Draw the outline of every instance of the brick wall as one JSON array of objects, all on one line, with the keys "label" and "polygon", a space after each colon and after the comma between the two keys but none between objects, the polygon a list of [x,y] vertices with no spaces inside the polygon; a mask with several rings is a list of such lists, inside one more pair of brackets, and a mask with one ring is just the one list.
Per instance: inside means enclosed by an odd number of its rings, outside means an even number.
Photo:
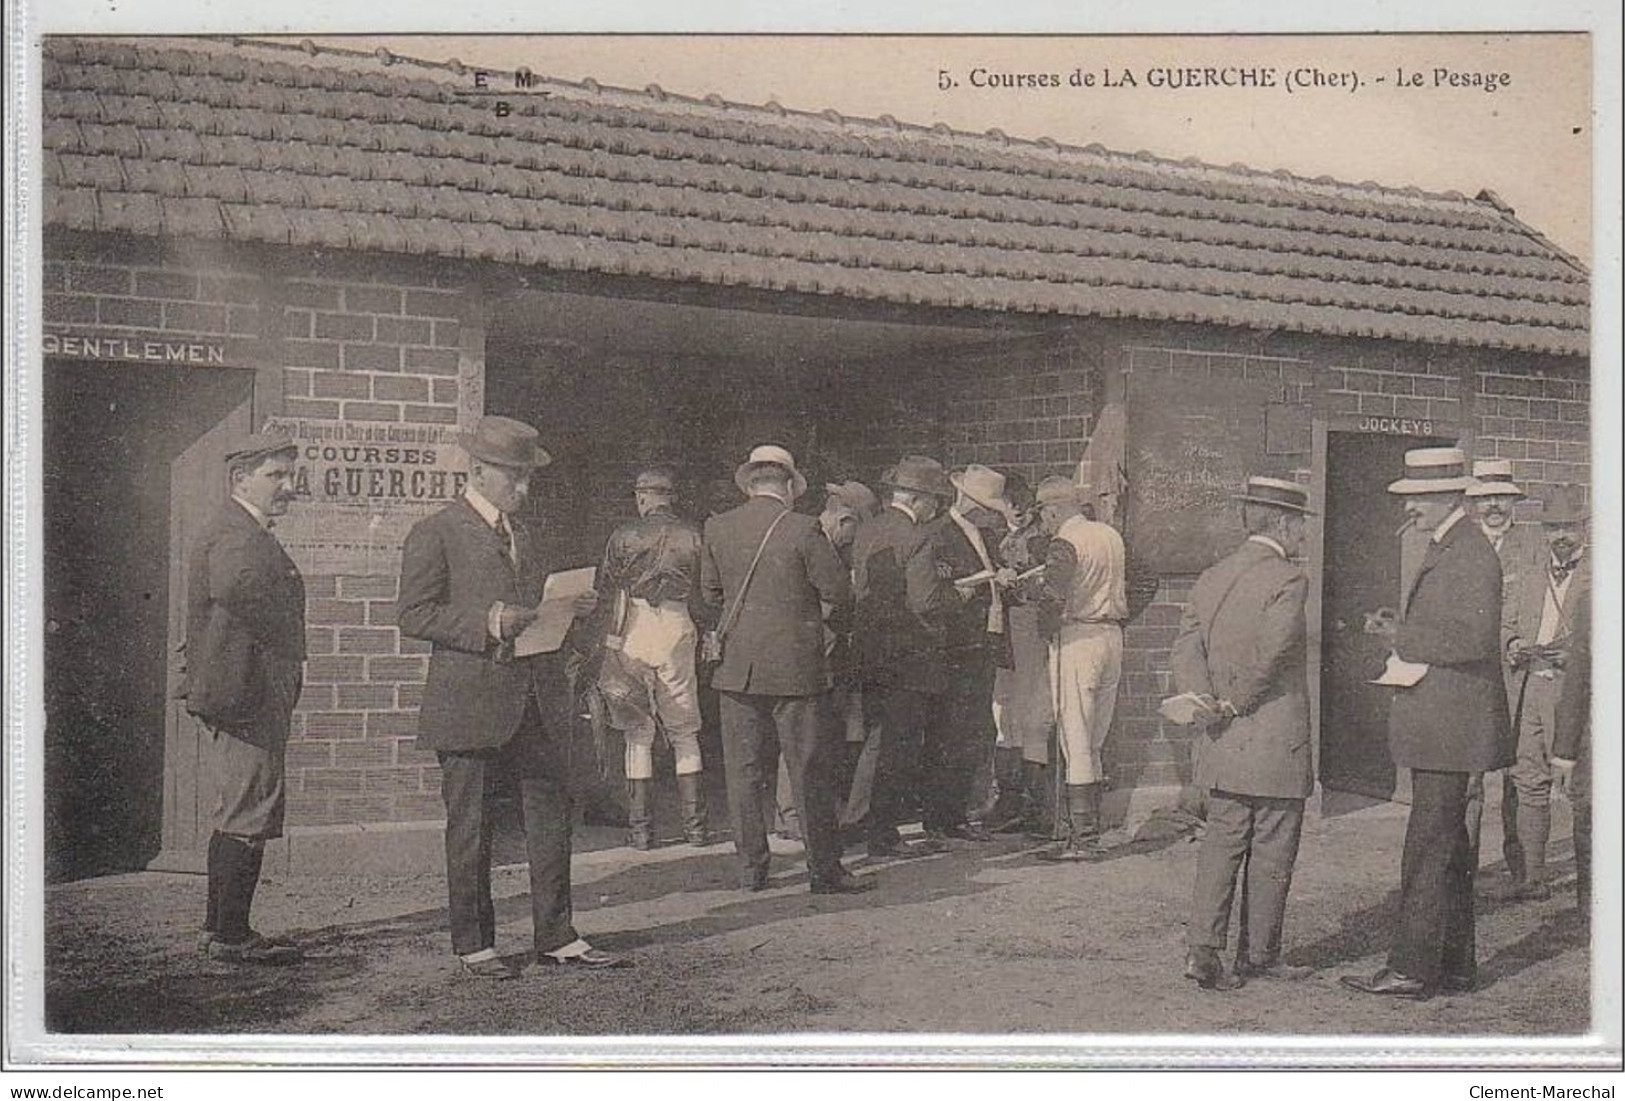
[{"label": "brick wall", "polygon": [[[223,345],[228,365],[258,369],[254,418],[275,415],[334,425],[456,426],[478,410],[483,397],[482,334],[471,316],[477,305],[454,277],[439,279],[429,269],[381,259],[327,263],[316,257],[164,245],[144,239],[68,237],[52,240],[44,270],[46,329],[145,339],[191,337]],[[415,749],[416,714],[427,670],[428,644],[401,637],[395,625],[396,565],[392,560],[369,576],[306,571],[309,663],[287,750],[289,826],[423,820],[443,817],[435,755]]]}]

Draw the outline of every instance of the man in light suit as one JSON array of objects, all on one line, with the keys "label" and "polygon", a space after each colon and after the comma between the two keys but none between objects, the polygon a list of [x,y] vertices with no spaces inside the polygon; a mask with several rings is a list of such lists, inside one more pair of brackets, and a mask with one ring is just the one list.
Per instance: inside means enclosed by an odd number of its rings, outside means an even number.
[{"label": "man in light suit", "polygon": [[1511,827],[1506,844],[1507,866],[1511,879],[1502,896],[1519,900],[1547,898],[1546,863],[1553,775],[1551,766],[1554,711],[1563,689],[1576,609],[1589,602],[1590,566],[1586,553],[1586,517],[1581,486],[1556,486],[1545,502],[1540,520],[1547,543],[1539,558],[1529,562],[1506,588],[1502,635],[1504,658],[1512,678],[1511,706],[1517,737],[1517,757],[1503,790],[1503,820]]},{"label": "man in light suit", "polygon": [[[1193,893],[1185,974],[1205,988],[1234,989],[1248,976],[1301,978],[1309,971],[1284,965],[1280,958],[1284,911],[1302,831],[1304,802],[1313,789],[1306,662],[1306,577],[1291,559],[1302,551],[1305,516],[1310,514],[1307,490],[1293,482],[1255,475],[1238,497],[1247,541],[1198,578],[1169,658],[1176,688],[1211,701],[1212,709],[1199,724],[1194,754],[1196,786],[1207,790],[1206,819]],[[1234,971],[1225,973],[1222,963],[1238,871],[1242,876],[1241,928]]]},{"label": "man in light suit", "polygon": [[834,770],[838,736],[830,709],[830,676],[825,654],[824,607],[829,606],[831,627],[839,631],[851,614],[852,594],[848,573],[815,518],[791,511],[807,484],[789,451],[768,444],[754,449],[735,475],[746,502],[705,522],[700,588],[719,625],[723,653],[710,681],[719,694],[725,771],[744,889],[756,891],[768,886],[770,869],[766,814],[774,805],[767,795],[781,750],[787,757],[790,785],[804,831],[812,893],[845,894],[873,889],[873,878],[851,876],[840,863]]},{"label": "man in light suit", "polygon": [[1467,991],[1476,984],[1472,857],[1465,818],[1470,774],[1504,768],[1514,760],[1511,728],[1500,670],[1501,568],[1492,546],[1466,514],[1462,492],[1471,484],[1464,453],[1458,448],[1420,448],[1407,452],[1404,477],[1387,488],[1404,499],[1407,519],[1429,535],[1427,550],[1395,616],[1378,614],[1375,628],[1402,661],[1426,666],[1419,680],[1395,690],[1389,717],[1389,743],[1394,764],[1412,770],[1412,800],[1402,858],[1400,912],[1386,966],[1371,975],[1343,976],[1340,981],[1351,989],[1374,995],[1422,998],[1440,990]]},{"label": "man in light suit", "polygon": [[231,496],[199,535],[188,566],[185,705],[209,733],[214,796],[213,827],[207,854],[208,896],[200,949],[212,957],[235,963],[280,964],[299,962],[302,954],[296,946],[257,934],[249,924],[250,909],[260,876],[265,841],[282,836],[285,811],[284,751],[294,708],[300,693],[305,652],[305,590],[300,572],[271,531],[274,519],[285,514],[294,497],[295,444],[284,436],[257,433],[238,441],[225,456]]},{"label": "man in light suit", "polygon": [[[466,974],[479,979],[507,979],[515,972],[497,953],[490,878],[493,828],[491,789],[503,782],[515,784],[527,843],[536,963],[590,969],[616,967],[627,961],[589,945],[572,925],[570,872],[571,814],[569,793],[567,690],[560,653],[516,657],[514,640],[535,620],[546,573],[530,536],[513,515],[527,497],[532,472],[549,461],[532,427],[504,417],[486,416],[461,442],[470,462],[468,489],[460,499],[417,523],[406,536],[396,617],[403,636],[428,640],[433,645],[418,726],[418,746],[438,752],[447,815],[446,850],[452,944]],[[590,591],[575,600],[576,618],[590,616],[598,601]]]}]

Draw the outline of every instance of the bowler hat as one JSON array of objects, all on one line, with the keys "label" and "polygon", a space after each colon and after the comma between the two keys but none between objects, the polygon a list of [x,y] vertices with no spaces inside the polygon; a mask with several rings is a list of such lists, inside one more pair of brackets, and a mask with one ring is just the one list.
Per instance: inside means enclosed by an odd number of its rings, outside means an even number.
[{"label": "bowler hat", "polygon": [[551,461],[550,456],[539,446],[539,435],[535,428],[511,418],[493,415],[483,417],[477,424],[473,432],[459,436],[459,444],[471,458],[495,465],[523,469],[545,466]]},{"label": "bowler hat", "polygon": [[747,460],[736,469],[735,482],[742,492],[749,493],[747,477],[753,468],[768,465],[780,466],[790,474],[792,481],[792,495],[799,498],[806,492],[807,484],[805,477],[797,470],[793,457],[785,448],[774,445],[760,445],[752,449]]},{"label": "bowler hat", "polygon": [[1497,496],[1510,496],[1523,497],[1526,493],[1513,482],[1513,467],[1510,460],[1502,459],[1475,460],[1472,467],[1472,483],[1465,491],[1466,497],[1477,498]]},{"label": "bowler hat", "polygon": [[1003,474],[980,464],[969,464],[964,471],[950,474],[950,481],[956,489],[975,504],[991,509],[1010,519],[1014,513],[1014,508],[1005,494],[1005,478]]},{"label": "bowler hat", "polygon": [[888,487],[933,495],[947,501],[952,501],[956,494],[955,488],[941,464],[933,458],[917,455],[906,455],[883,475],[882,484]]},{"label": "bowler hat", "polygon": [[1307,488],[1294,482],[1268,477],[1255,475],[1248,478],[1243,492],[1233,496],[1236,501],[1273,507],[1314,516],[1314,511],[1309,508],[1309,494]]},{"label": "bowler hat", "polygon": [[1575,525],[1585,521],[1589,514],[1585,506],[1584,487],[1572,484],[1555,485],[1549,494],[1545,496],[1540,521],[1544,525]]},{"label": "bowler hat", "polygon": [[1467,489],[1474,481],[1467,473],[1466,452],[1456,447],[1413,448],[1405,453],[1405,477],[1388,485],[1388,492],[1401,495],[1421,494],[1459,493]]},{"label": "bowler hat", "polygon": [[829,499],[840,503],[851,509],[861,517],[871,517],[878,509],[878,499],[872,490],[860,481],[850,480],[845,482],[826,484],[825,488]]},{"label": "bowler hat", "polygon": [[246,434],[234,441],[223,457],[227,463],[258,459],[285,452],[297,452],[297,445],[292,438],[280,432],[268,431]]}]

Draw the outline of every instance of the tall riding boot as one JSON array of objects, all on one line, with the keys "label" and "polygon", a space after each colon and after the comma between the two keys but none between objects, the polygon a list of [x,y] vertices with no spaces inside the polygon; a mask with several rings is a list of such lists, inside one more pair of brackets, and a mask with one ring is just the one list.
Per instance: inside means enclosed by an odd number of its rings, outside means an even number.
[{"label": "tall riding boot", "polygon": [[704,847],[713,844],[715,840],[709,829],[704,772],[677,775],[676,779],[685,839],[691,846]]},{"label": "tall riding boot", "polygon": [[1550,831],[1550,808],[1548,804],[1536,804],[1527,798],[1520,800],[1516,815],[1517,833],[1524,850],[1525,878],[1520,896],[1534,898],[1544,898],[1550,895],[1550,886],[1546,878],[1546,855]]},{"label": "tall riding boot", "polygon": [[1100,785],[1092,783],[1081,785],[1067,785],[1064,816],[1067,827],[1066,837],[1060,844],[1042,855],[1047,860],[1063,862],[1084,861],[1098,859],[1102,852],[1100,844]]},{"label": "tall riding boot", "polygon": [[628,846],[634,849],[647,851],[654,847],[652,828],[652,815],[653,779],[628,779],[627,784],[628,806]]},{"label": "tall riding boot", "polygon": [[262,853],[249,843],[228,835],[216,834],[221,843],[219,852],[221,879],[216,906],[217,925],[215,932],[217,942],[232,945],[242,944],[251,938],[250,911],[259,876]]},{"label": "tall riding boot", "polygon": [[206,914],[198,942],[200,951],[207,951],[209,944],[217,937],[220,927],[220,903],[232,870],[230,848],[236,844],[229,838],[217,831],[211,835],[207,851],[207,887]]},{"label": "tall riding boot", "polygon": [[1049,777],[1049,768],[1045,763],[1023,760],[1023,824],[1028,836],[1037,839],[1048,839],[1053,829],[1052,813],[1053,801],[1051,797],[1052,786]]}]

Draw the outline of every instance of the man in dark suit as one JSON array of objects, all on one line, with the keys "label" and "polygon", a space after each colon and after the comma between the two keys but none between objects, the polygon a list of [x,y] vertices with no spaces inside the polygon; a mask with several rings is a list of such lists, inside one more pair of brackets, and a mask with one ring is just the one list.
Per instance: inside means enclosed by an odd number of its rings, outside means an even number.
[{"label": "man in dark suit", "polygon": [[977,576],[987,578],[972,584],[956,585],[962,599],[948,617],[945,644],[948,678],[943,711],[948,735],[937,744],[941,757],[928,756],[923,769],[930,785],[942,785],[945,796],[932,809],[941,817],[928,817],[925,825],[928,837],[989,841],[992,835],[968,814],[975,776],[990,766],[997,733],[992,709],[996,669],[1011,666],[1006,608],[1015,572],[996,563],[994,554],[1014,512],[1005,495],[1005,476],[985,466],[974,463],[949,476],[957,496],[936,528],[937,554],[954,580]]},{"label": "man in dark suit", "polygon": [[852,554],[857,602],[854,634],[866,719],[880,726],[880,754],[871,796],[867,835],[870,856],[917,856],[946,847],[937,837],[910,848],[901,842],[897,827],[903,818],[912,780],[919,779],[926,823],[949,821],[956,815],[955,793],[921,775],[923,758],[947,755],[937,743],[950,735],[942,710],[949,678],[946,650],[947,622],[964,600],[952,583],[951,569],[940,569],[932,524],[956,493],[940,463],[924,456],[906,456],[883,477],[890,503],[859,529]]},{"label": "man in dark suit", "polygon": [[1555,791],[1566,794],[1572,803],[1574,816],[1573,835],[1577,883],[1577,906],[1582,919],[1589,921],[1591,897],[1592,818],[1591,707],[1591,609],[1589,599],[1572,606],[1571,633],[1564,678],[1553,716],[1553,736],[1550,761]]},{"label": "man in dark suit", "polygon": [[1511,731],[1500,667],[1501,569],[1493,547],[1465,512],[1462,493],[1470,484],[1464,452],[1455,448],[1421,448],[1407,452],[1405,477],[1389,486],[1389,492],[1403,496],[1408,520],[1430,536],[1426,551],[1396,616],[1379,616],[1375,630],[1387,640],[1400,661],[1426,666],[1418,681],[1395,689],[1388,722],[1391,756],[1397,766],[1412,769],[1412,800],[1402,857],[1400,913],[1386,966],[1370,976],[1343,976],[1342,984],[1364,993],[1423,998],[1438,990],[1469,991],[1476,982],[1472,855],[1465,821],[1470,775],[1506,767],[1514,760]]},{"label": "man in dark suit", "polygon": [[717,616],[724,649],[710,682],[719,693],[725,772],[744,887],[754,891],[768,886],[770,859],[765,815],[774,804],[764,796],[776,774],[779,752],[786,754],[792,792],[802,824],[813,893],[840,894],[873,889],[873,879],[850,876],[840,862],[834,772],[837,736],[829,702],[830,677],[824,646],[824,606],[829,606],[831,625],[838,631],[851,612],[852,594],[848,573],[815,518],[791,511],[807,484],[787,450],[771,445],[756,447],[736,472],[736,483],[748,499],[737,507],[707,520],[704,531],[700,584],[707,604]]},{"label": "man in dark suit", "polygon": [[1517,736],[1517,756],[1503,787],[1503,821],[1508,830],[1505,848],[1510,879],[1501,896],[1517,900],[1548,898],[1551,886],[1546,882],[1546,852],[1550,833],[1554,712],[1565,682],[1575,609],[1589,602],[1590,566],[1586,553],[1586,517],[1581,486],[1556,486],[1545,502],[1540,519],[1546,546],[1503,589],[1506,598],[1502,628],[1503,651],[1512,686],[1509,697]]},{"label": "man in dark suit", "polygon": [[[571,815],[568,788],[568,715],[562,712],[568,694],[559,653],[515,657],[515,639],[535,620],[546,571],[527,531],[512,516],[528,494],[531,472],[550,461],[533,428],[508,418],[487,416],[461,441],[470,463],[468,488],[460,499],[414,525],[404,544],[397,617],[402,635],[431,641],[433,647],[418,725],[418,746],[437,751],[447,812],[446,851],[452,945],[466,973],[481,979],[506,979],[515,973],[495,950],[495,915],[491,896],[492,788],[501,782],[515,783],[526,836],[536,962],[592,969],[620,966],[625,960],[590,946],[573,927],[570,883]],[[591,616],[597,597],[590,592],[575,599],[575,617]]]},{"label": "man in dark suit", "polygon": [[[1206,791],[1206,826],[1199,855],[1187,939],[1186,975],[1205,988],[1234,989],[1248,976],[1298,978],[1309,973],[1280,962],[1281,938],[1286,902],[1302,832],[1304,801],[1313,789],[1306,662],[1305,576],[1291,559],[1302,551],[1304,517],[1309,514],[1307,490],[1292,482],[1255,475],[1238,497],[1247,541],[1197,579],[1169,660],[1177,690],[1200,696],[1209,707],[1200,715],[1193,753],[1195,784]],[[1234,972],[1225,973],[1219,955],[1227,946],[1229,920],[1238,872],[1243,876],[1241,929]]]},{"label": "man in dark suit", "polygon": [[276,964],[297,962],[302,956],[296,946],[254,933],[248,920],[262,865],[264,842],[282,836],[285,810],[284,752],[292,714],[300,692],[305,651],[305,594],[301,573],[269,529],[294,500],[295,445],[286,437],[258,433],[239,440],[225,456],[231,496],[200,534],[190,557],[188,581],[186,706],[212,738],[213,826],[207,857],[208,897],[200,948],[212,957],[233,962]]}]

